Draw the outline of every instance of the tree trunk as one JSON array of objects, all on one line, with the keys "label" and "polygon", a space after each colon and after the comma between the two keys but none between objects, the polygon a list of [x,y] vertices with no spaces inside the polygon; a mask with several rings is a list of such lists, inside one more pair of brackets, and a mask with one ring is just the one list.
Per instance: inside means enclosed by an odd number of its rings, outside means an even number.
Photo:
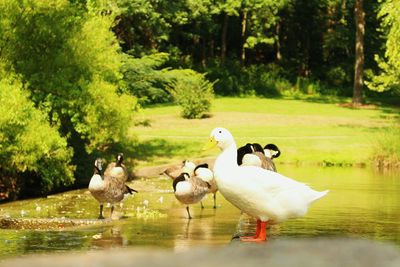
[{"label": "tree trunk", "polygon": [[215,58],[215,52],[214,54],[215,48],[215,43],[213,39],[211,39],[209,45],[210,54],[209,55],[210,58],[213,59]]},{"label": "tree trunk", "polygon": [[346,12],[346,8],[347,4],[346,1],[348,0],[342,0],[341,3],[341,20],[344,21],[345,21]]},{"label": "tree trunk", "polygon": [[201,46],[202,44],[201,52],[202,50],[201,57],[201,63],[203,67],[206,67],[206,45],[207,43],[205,38],[202,38]]},{"label": "tree trunk", "polygon": [[246,9],[243,13],[242,22],[241,38],[242,42],[241,47],[241,58],[240,56],[241,61],[241,65],[244,66],[245,64],[246,55],[245,50],[246,35],[247,17],[247,11]]},{"label": "tree trunk", "polygon": [[221,63],[224,63],[226,57],[227,45],[227,35],[228,25],[229,17],[227,13],[225,13],[224,18],[222,31],[221,42]]},{"label": "tree trunk", "polygon": [[276,61],[279,62],[282,60],[281,48],[280,37],[280,21],[278,21],[276,27],[276,34],[277,38],[275,43],[276,47]]},{"label": "tree trunk", "polygon": [[355,73],[354,77],[353,98],[353,105],[361,105],[363,101],[362,95],[363,85],[363,80],[364,58],[364,45],[365,23],[365,14],[363,8],[363,4],[362,0],[355,0],[355,11],[356,29],[355,58]]}]

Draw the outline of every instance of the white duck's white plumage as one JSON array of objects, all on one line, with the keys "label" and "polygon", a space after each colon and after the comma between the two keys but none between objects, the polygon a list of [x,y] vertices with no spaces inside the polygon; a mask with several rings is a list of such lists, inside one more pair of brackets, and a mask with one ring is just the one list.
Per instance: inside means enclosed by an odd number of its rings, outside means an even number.
[{"label": "white duck's white plumage", "polygon": [[219,190],[225,198],[239,209],[262,222],[277,223],[282,222],[288,219],[304,216],[306,213],[310,204],[327,194],[328,190],[321,192],[315,191],[308,186],[275,172],[252,166],[238,166],[236,161],[237,155],[237,148],[233,137],[227,129],[223,128],[215,128],[211,133],[209,146],[218,146],[222,152],[217,158],[214,165],[214,176]]}]

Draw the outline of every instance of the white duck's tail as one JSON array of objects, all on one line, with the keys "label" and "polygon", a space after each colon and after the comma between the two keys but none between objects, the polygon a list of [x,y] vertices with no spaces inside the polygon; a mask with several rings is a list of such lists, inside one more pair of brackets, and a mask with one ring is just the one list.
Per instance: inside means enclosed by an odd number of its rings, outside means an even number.
[{"label": "white duck's tail", "polygon": [[322,192],[315,191],[315,193],[313,197],[310,202],[311,203],[323,197],[324,196],[328,193],[329,193],[329,190],[324,190],[326,191],[320,191]]}]

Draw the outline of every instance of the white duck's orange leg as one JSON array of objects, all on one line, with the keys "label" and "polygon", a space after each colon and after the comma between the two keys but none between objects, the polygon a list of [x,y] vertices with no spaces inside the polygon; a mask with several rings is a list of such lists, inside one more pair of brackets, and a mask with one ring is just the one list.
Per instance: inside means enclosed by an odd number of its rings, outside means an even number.
[{"label": "white duck's orange leg", "polygon": [[264,222],[260,220],[257,220],[257,225],[256,232],[255,236],[251,237],[240,237],[241,241],[248,242],[259,242],[266,241],[266,229],[268,222]]}]

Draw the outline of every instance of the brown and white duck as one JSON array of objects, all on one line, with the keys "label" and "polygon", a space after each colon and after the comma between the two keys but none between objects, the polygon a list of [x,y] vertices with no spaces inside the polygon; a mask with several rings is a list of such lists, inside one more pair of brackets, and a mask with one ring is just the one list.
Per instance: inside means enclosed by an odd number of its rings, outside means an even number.
[{"label": "brown and white duck", "polygon": [[186,210],[188,215],[188,219],[192,219],[189,209],[189,204],[195,204],[201,201],[208,192],[210,187],[208,183],[196,176],[191,176],[187,173],[183,173],[174,179],[173,184],[174,194],[177,200],[186,205]]},{"label": "brown and white duck", "polygon": [[123,200],[125,194],[132,194],[137,191],[131,188],[125,184],[128,178],[128,173],[125,166],[123,164],[123,154],[119,153],[116,158],[116,162],[108,164],[103,176],[102,173],[102,166],[103,162],[102,159],[96,159],[95,164],[95,168],[94,173],[90,181],[89,186],[89,190],[95,199],[99,202],[100,206],[100,210],[99,219],[104,219],[103,212],[103,207],[104,203],[111,203],[111,211],[110,218],[112,218],[113,213],[115,204]]}]

